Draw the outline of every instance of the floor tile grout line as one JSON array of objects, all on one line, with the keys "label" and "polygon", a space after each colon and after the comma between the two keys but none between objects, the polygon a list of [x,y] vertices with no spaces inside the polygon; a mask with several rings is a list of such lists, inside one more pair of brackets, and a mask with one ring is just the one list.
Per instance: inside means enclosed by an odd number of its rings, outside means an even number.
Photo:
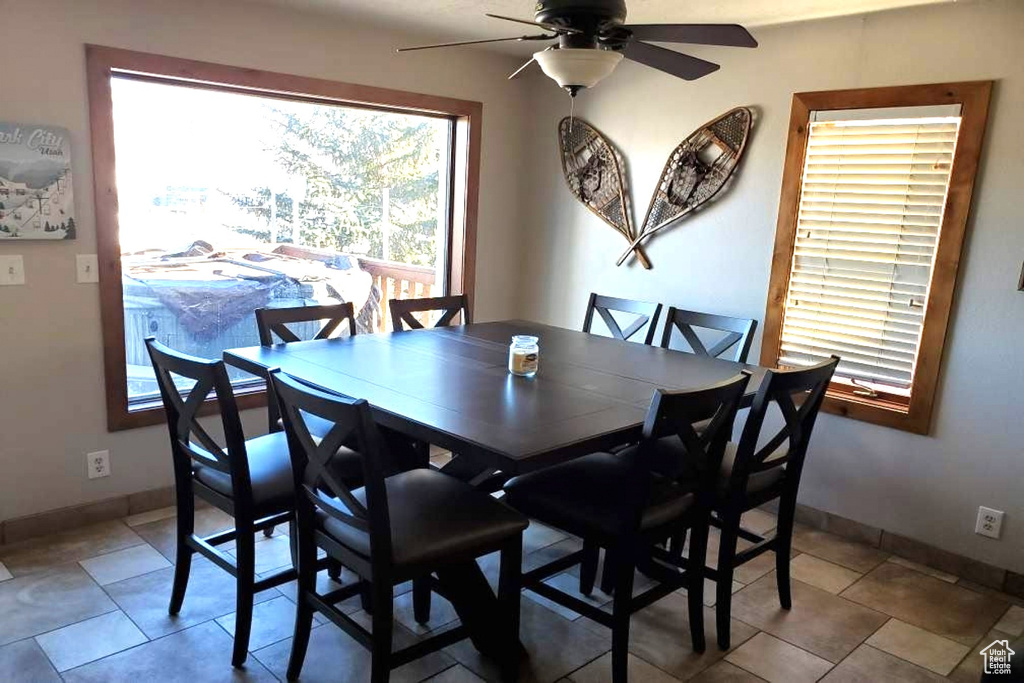
[{"label": "floor tile grout line", "polygon": [[[65,674],[75,670],[107,659],[154,642],[159,639],[152,639],[125,613],[118,606],[118,608],[90,618],[95,618],[117,612],[121,612],[136,627],[146,640],[145,642],[139,643],[87,662],[72,667],[62,672],[56,669],[56,664],[49,659],[49,655],[43,647],[36,641],[40,648],[60,677],[63,679]],[[70,626],[79,624],[90,619],[86,619],[69,625]],[[32,636],[33,640],[39,636]],[[46,633],[51,633],[54,631],[50,631]]]},{"label": "floor tile grout line", "polygon": [[[876,613],[886,618],[886,621],[881,624],[877,629],[867,636],[859,643],[846,655],[842,658],[844,659],[859,647],[864,644],[871,636],[885,625],[890,620],[896,618],[889,615],[869,607],[856,603],[851,600],[842,597],[838,595],[828,594],[837,598],[842,599],[846,602],[859,608],[868,610]],[[783,636],[770,633],[733,617],[731,618],[737,621],[766,634],[804,651],[822,660],[832,663],[829,659],[817,654],[798,644],[790,641]],[[799,583],[817,590],[823,590],[821,589],[801,581],[794,579],[790,579],[795,583]],[[752,637],[743,642],[745,644],[758,634],[755,633]],[[730,651],[737,649],[743,645],[741,644],[735,648],[731,648]],[[838,666],[838,662],[833,664],[832,668]]]},{"label": "floor tile grout line", "polygon": [[460,665],[458,661],[453,658],[453,664],[447,667],[436,673],[429,675],[417,680],[417,683],[423,683],[423,682],[440,675]]},{"label": "floor tile grout line", "polygon": [[[571,679],[572,675],[607,655],[611,651],[610,649],[605,651],[578,667],[560,677],[561,678]],[[633,653],[628,653],[627,656],[631,655]]]},{"label": "floor tile grout line", "polygon": [[137,548],[144,545],[148,546],[152,548],[152,545],[140,536],[139,543],[108,551],[103,553],[78,560],[75,561],[80,564],[87,561],[102,558],[117,553]]},{"label": "floor tile grout line", "polygon": [[[896,616],[886,613],[863,604],[846,597],[842,594],[853,588],[859,583],[860,579],[848,587],[841,593],[836,596],[841,598],[851,603],[863,608],[870,609],[886,616],[890,618],[890,620],[896,620],[922,630],[932,635],[945,639],[962,646],[965,644],[955,639],[950,637],[946,634],[938,633],[925,626],[918,625],[900,618]],[[946,582],[941,579],[919,571],[912,568],[901,565],[897,565],[902,567],[902,568],[920,575],[920,576],[930,578],[947,584],[952,586],[957,584]],[[982,635],[978,642],[986,637],[987,633],[992,630],[1002,617],[1006,613],[1004,612],[986,629],[986,633]],[[975,591],[971,591],[983,596],[986,594]],[[972,590],[964,586],[958,586],[961,588],[967,590]],[[1008,603],[1008,608],[1013,606],[1013,603]],[[909,661],[902,658],[897,656],[900,659],[904,661]],[[881,625],[876,631],[882,629]],[[864,578],[868,575],[865,574],[863,578]],[[1000,601],[1005,602],[1005,601],[1000,599]],[[874,636],[874,633],[870,634]],[[864,642],[866,642],[866,638]]]},{"label": "floor tile grout line", "polygon": [[208,620],[197,623],[180,630],[165,634],[157,638],[150,639],[143,631],[143,635],[147,637],[147,641],[143,642],[94,660],[79,665],[63,672],[57,672],[63,680],[65,674],[123,654],[131,651],[160,641],[166,638],[177,635],[196,627],[204,625],[214,620]]},{"label": "floor tile grout line", "polygon": [[[763,631],[759,629],[758,632],[735,647],[730,647],[728,651],[730,655],[744,645],[750,642],[756,638],[762,633],[770,638],[781,641],[787,645],[790,645],[809,654],[815,658],[827,662],[829,666],[827,671],[816,678],[815,681],[819,681],[830,673],[839,666],[839,663],[833,664],[833,661],[802,647],[783,638],[771,634],[766,631]],[[727,658],[729,654],[727,654],[718,661],[726,661],[734,667],[762,680],[766,680],[754,672],[744,667],[736,661]],[[853,649],[843,659],[853,653]]]},{"label": "floor tile grout line", "polygon": [[90,620],[116,612],[120,611],[120,607],[115,604],[115,607],[104,612],[67,624],[44,631],[12,642],[20,642],[24,640],[33,639],[41,636],[45,636],[68,627],[74,626]]}]

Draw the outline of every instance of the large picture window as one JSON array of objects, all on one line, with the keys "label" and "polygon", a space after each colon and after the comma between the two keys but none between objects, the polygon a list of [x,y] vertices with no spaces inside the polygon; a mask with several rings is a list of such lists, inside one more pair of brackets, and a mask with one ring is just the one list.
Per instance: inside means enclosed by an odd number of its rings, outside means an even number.
[{"label": "large picture window", "polygon": [[761,363],[799,368],[838,355],[841,359],[826,402],[826,410],[919,433],[928,431],[941,354],[985,122],[990,84],[986,82],[802,94],[795,96]]},{"label": "large picture window", "polygon": [[[476,163],[472,132],[479,129],[479,104],[90,47],[89,56],[94,155],[110,428],[118,429],[161,420],[157,387],[142,339],[150,335],[184,353],[216,359],[227,348],[259,344],[254,309],[352,302],[359,334],[391,330],[387,300],[469,292]],[[245,404],[261,401],[262,383],[234,369],[231,379]]]}]

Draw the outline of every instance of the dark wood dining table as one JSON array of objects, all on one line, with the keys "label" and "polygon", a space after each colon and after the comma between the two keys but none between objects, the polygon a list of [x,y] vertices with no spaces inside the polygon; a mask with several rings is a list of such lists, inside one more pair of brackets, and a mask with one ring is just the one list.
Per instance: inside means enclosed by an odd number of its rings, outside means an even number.
[{"label": "dark wood dining table", "polygon": [[[655,389],[691,389],[728,379],[745,369],[753,373],[748,403],[764,375],[762,368],[598,336],[523,320],[504,321],[225,350],[225,363],[265,378],[274,367],[318,389],[368,400],[379,424],[419,442],[437,445],[459,455],[443,470],[475,484],[484,483],[495,470],[514,475],[542,468],[638,438]],[[470,561],[437,571],[438,582],[481,652],[500,655],[500,634],[493,619],[498,602],[478,564]],[[532,378],[513,376],[507,370],[510,337],[520,334],[536,335],[540,341],[539,372]]]},{"label": "dark wood dining table", "polygon": [[[400,433],[449,450],[480,465],[512,474],[524,473],[638,438],[654,390],[695,388],[728,379],[744,369],[753,373],[747,398],[749,403],[765,372],[763,368],[593,335],[520,319],[476,324],[226,350],[223,357],[228,364],[263,377],[274,367],[322,390],[368,400],[378,423]],[[513,376],[507,371],[508,345],[515,334],[538,335],[540,347],[539,372],[532,378]]]}]

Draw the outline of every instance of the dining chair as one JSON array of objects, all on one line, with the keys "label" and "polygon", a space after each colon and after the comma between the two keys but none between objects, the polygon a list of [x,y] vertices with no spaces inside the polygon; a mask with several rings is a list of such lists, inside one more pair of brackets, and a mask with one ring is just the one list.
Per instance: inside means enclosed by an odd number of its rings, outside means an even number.
[{"label": "dining chair", "polygon": [[[732,350],[730,360],[742,363],[746,362],[757,324],[757,320],[702,313],[669,307],[660,345],[663,348],[672,348],[673,332],[678,330],[690,348],[690,352],[696,355],[720,358]],[[694,328],[698,328],[728,333],[712,345],[707,344],[701,340]]]},{"label": "dining chair", "polygon": [[[724,650],[730,646],[731,601],[733,576],[736,568],[768,551],[775,552],[777,584],[781,608],[791,609],[790,560],[798,488],[810,438],[828,387],[840,359],[834,355],[830,360],[802,369],[768,371],[756,394],[738,443],[728,445],[721,465],[713,507],[712,524],[721,529],[717,567],[706,571],[707,575],[716,581],[716,616],[718,646]],[[774,532],[764,537],[741,527],[742,513],[778,499],[777,525]],[[762,433],[768,411],[774,404],[782,415],[783,426],[765,441]],[[740,537],[753,545],[737,553],[737,543]]]},{"label": "dining chair", "polygon": [[[511,479],[505,487],[508,503],[530,517],[581,538],[585,547],[604,548],[611,560],[604,568],[614,574],[614,595],[611,614],[544,582],[550,577],[569,568],[588,560],[586,548],[524,574],[524,587],[612,629],[612,680],[616,683],[626,682],[630,616],[679,588],[686,588],[693,650],[701,653],[705,648],[703,617],[704,570],[710,510],[715,481],[750,374],[746,372],[721,383],[692,391],[655,391],[643,428],[643,438],[636,448],[625,454],[596,453]],[[686,476],[663,476],[653,470],[653,447],[668,435],[676,436],[685,447],[679,455],[684,461]],[[690,528],[690,555],[683,560],[658,547],[664,538]],[[641,595],[633,596],[634,573],[638,568],[657,583]],[[699,434],[695,425],[707,422]]]},{"label": "dining chair", "polygon": [[441,312],[440,317],[431,327],[445,327],[451,325],[457,316],[461,313],[461,324],[470,324],[472,320],[467,296],[463,294],[448,296],[405,299],[391,299],[388,304],[391,314],[394,331],[401,331],[407,329],[422,329],[425,325],[413,315],[414,313],[429,312]]},{"label": "dining chair", "polygon": [[[591,293],[587,306],[582,331],[587,333],[591,332],[595,312],[599,315],[613,338],[627,341],[644,329],[644,343],[648,345],[652,344],[662,308],[662,304],[636,301]],[[613,316],[613,312],[631,313],[637,316],[624,330]]]},{"label": "dining chair", "polygon": [[[260,308],[255,311],[258,332],[261,346],[271,346],[277,343],[291,343],[303,340],[303,335],[308,340],[317,340],[328,339],[338,331],[342,324],[347,322],[348,336],[355,336],[357,332],[353,305],[349,302],[339,304],[306,306],[282,308]],[[273,389],[268,385],[268,395],[267,408],[269,431],[275,432],[284,430],[277,402],[271,394]],[[316,323],[312,329],[303,330],[314,334],[301,335],[288,325],[305,322],[308,329],[310,323]],[[313,426],[314,434],[319,430],[327,429],[327,425]]]},{"label": "dining chair", "polygon": [[[272,346],[276,339],[283,343],[301,342],[301,337],[289,326],[298,323],[320,323],[312,335],[307,334],[308,340],[330,339],[346,322],[349,337],[357,335],[354,308],[350,302],[339,304],[281,308],[262,308],[255,311],[261,346]],[[401,454],[400,460],[410,467],[426,457],[428,446],[411,440],[395,432],[382,428],[385,440],[393,455]],[[431,606],[429,587],[419,583],[414,588],[415,618],[423,625],[429,621]],[[273,394],[273,384],[267,383],[269,432],[279,432],[284,429],[278,402]],[[307,424],[314,435],[323,438],[333,425],[314,416],[307,416]],[[343,569],[335,560],[328,560],[329,576],[339,580]],[[274,531],[270,526],[265,532],[269,536]]]},{"label": "dining chair", "polygon": [[[471,324],[472,320],[466,295],[452,295],[454,296],[408,299],[393,299],[389,301],[394,331],[401,331],[407,329],[423,329],[424,325],[412,314],[422,312],[440,312],[441,315],[433,327],[444,327],[452,324],[456,316],[461,313],[463,324]],[[445,473],[470,483],[477,488],[491,492],[498,491],[507,479],[496,468],[481,466],[475,461],[453,453],[449,462],[440,468]]]},{"label": "dining chair", "polygon": [[[335,624],[372,652],[371,682],[388,681],[390,670],[470,636],[483,645],[484,633],[470,632],[465,623],[397,651],[392,651],[394,585],[409,580],[427,579],[435,590],[452,601],[461,616],[481,606],[466,606],[464,582],[473,577],[487,586],[475,559],[497,551],[501,553],[496,613],[483,615],[496,632],[486,648],[500,657],[506,679],[514,681],[520,653],[518,640],[522,534],[530,522],[517,512],[463,482],[429,468],[395,472],[389,468],[386,449],[365,400],[325,394],[274,370],[270,377],[282,409],[291,455],[298,516],[298,578],[297,617],[287,676],[290,681],[300,676],[316,611]],[[318,549],[356,571],[361,581],[326,594],[318,592],[315,574]],[[354,488],[334,476],[324,463],[341,443],[356,442],[363,472],[361,488]],[[368,589],[371,597],[372,630],[368,630],[335,606],[338,602]],[[311,414],[334,425],[322,440],[312,435],[305,421]]]},{"label": "dining chair", "polygon": [[[197,552],[236,578],[236,619],[232,665],[241,666],[246,659],[252,621],[254,594],[288,582],[297,576],[292,567],[258,579],[255,574],[255,533],[291,521],[294,509],[293,485],[287,439],[281,432],[246,440],[229,378],[223,361],[204,359],[183,355],[149,337],[145,341],[152,362],[165,410],[171,444],[177,508],[176,556],[169,610],[170,615],[179,614],[184,601],[193,555]],[[196,536],[194,522],[196,496],[234,517],[234,528],[205,537]],[[212,392],[219,410],[223,447],[198,421],[199,410]],[[358,461],[349,449],[338,448],[331,466],[337,477],[345,478],[357,473]],[[234,559],[216,546],[235,540]]]}]

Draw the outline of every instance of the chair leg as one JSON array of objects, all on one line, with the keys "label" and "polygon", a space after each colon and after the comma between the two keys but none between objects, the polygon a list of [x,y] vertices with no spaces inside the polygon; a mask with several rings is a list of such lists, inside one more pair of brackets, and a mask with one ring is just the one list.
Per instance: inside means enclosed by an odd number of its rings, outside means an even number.
[{"label": "chair leg", "polygon": [[681,560],[686,542],[687,531],[684,529],[673,534],[670,538],[668,544],[668,549],[671,556],[677,560]]},{"label": "chair leg", "polygon": [[254,597],[255,569],[255,548],[254,531],[251,523],[239,523],[236,517],[236,564],[237,568],[236,587],[236,615],[232,666],[241,667],[246,659],[251,629]]},{"label": "chair leg", "polygon": [[[687,588],[689,621],[693,648],[695,652],[705,652],[706,646],[704,619],[704,605],[705,569],[709,529],[706,522],[697,522],[690,535],[690,549],[687,562],[688,583]],[[673,551],[678,538],[674,535],[673,540]],[[681,535],[685,538],[685,530]]]},{"label": "chair leg", "polygon": [[[616,549],[614,567],[615,574],[614,583],[614,597],[612,609],[612,683],[628,683],[628,652],[632,597],[635,567],[635,553],[630,549]],[[606,573],[609,568],[607,562],[605,568]]]},{"label": "chair leg", "polygon": [[169,609],[169,614],[176,615],[180,612],[184,598],[190,574],[191,562],[194,552],[193,548],[188,545],[187,541],[194,533],[195,504],[191,491],[177,495],[177,538],[175,567]]},{"label": "chair leg", "polygon": [[333,558],[329,557],[327,560],[327,569],[329,578],[330,578],[336,582],[340,582],[343,569],[342,563]]},{"label": "chair leg", "polygon": [[600,548],[594,543],[588,540],[584,540],[583,547],[583,558],[580,566],[579,589],[580,593],[588,596],[592,594],[595,582],[600,556]]},{"label": "chair leg", "polygon": [[390,582],[374,581],[371,588],[373,605],[372,625],[371,670],[371,683],[387,683],[390,675],[391,665],[393,618],[393,589]]},{"label": "chair leg", "polygon": [[518,681],[520,657],[520,642],[519,638],[520,622],[520,604],[522,584],[522,535],[520,534],[501,551],[498,593],[499,608],[502,622],[507,628],[502,671],[502,679],[507,683]]},{"label": "chair leg", "polygon": [[296,615],[292,647],[287,670],[287,680],[293,681],[299,678],[306,654],[313,624],[314,609],[307,599],[307,595],[314,592],[316,587],[316,551],[312,544],[312,538],[299,539],[300,553],[297,563],[297,598]]},{"label": "chair leg", "polygon": [[362,584],[360,591],[360,596],[361,606],[363,610],[372,615],[374,610],[372,586],[369,581],[361,578]]},{"label": "chair leg", "polygon": [[432,591],[431,584],[431,578],[429,576],[413,579],[413,597],[414,617],[417,623],[422,625],[428,623],[430,619]]},{"label": "chair leg", "polygon": [[786,500],[790,496],[785,496],[780,501],[774,546],[776,565],[776,573],[780,605],[785,610],[791,609],[792,603],[791,593],[790,562],[792,538],[795,514],[795,496],[790,500]]},{"label": "chair leg", "polygon": [[716,609],[717,639],[720,650],[726,650],[730,647],[731,637],[731,608],[732,588],[739,521],[739,514],[732,516],[723,516],[722,521],[717,568],[716,593]]},{"label": "chair leg", "polygon": [[617,565],[619,561],[617,549],[610,547],[606,549],[600,587],[603,592],[609,595],[615,594],[615,583],[617,575]]}]

